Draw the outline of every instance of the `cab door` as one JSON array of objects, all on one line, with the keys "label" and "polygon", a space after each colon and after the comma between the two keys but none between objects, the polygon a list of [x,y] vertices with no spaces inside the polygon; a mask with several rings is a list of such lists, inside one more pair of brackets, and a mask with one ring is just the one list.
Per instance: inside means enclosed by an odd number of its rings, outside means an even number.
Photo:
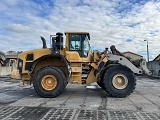
[{"label": "cab door", "polygon": [[[87,59],[88,62],[88,55],[90,56],[89,52],[90,50],[89,40],[86,34],[69,34],[68,37],[68,43],[69,51],[67,51],[68,57],[67,57],[70,62],[82,62]],[[89,57],[90,59],[92,58],[90,57]]]}]

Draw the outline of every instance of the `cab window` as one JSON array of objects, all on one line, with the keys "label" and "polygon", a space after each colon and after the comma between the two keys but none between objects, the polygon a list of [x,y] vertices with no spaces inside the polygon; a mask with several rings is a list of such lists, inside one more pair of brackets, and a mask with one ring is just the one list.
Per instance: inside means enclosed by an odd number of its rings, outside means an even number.
[{"label": "cab window", "polygon": [[81,40],[82,42],[81,38],[82,40],[81,35],[77,35],[73,34],[69,36],[70,42],[70,47],[69,47],[72,52],[73,49],[73,51],[77,50],[81,50]]},{"label": "cab window", "polygon": [[88,40],[89,42],[87,35],[81,34],[70,34],[69,37],[69,50],[72,51],[77,51],[79,53],[80,57],[87,57],[88,55],[88,53],[90,49],[89,43]]}]

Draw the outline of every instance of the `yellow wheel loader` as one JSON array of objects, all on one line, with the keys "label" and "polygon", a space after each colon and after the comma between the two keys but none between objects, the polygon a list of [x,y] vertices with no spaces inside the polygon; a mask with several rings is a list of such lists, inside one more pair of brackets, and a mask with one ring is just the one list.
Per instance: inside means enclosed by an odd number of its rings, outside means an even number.
[{"label": "yellow wheel loader", "polygon": [[[105,48],[104,52],[100,52],[95,49],[92,53],[90,50],[90,46],[89,42],[90,38],[90,34],[87,32],[66,32],[64,33],[56,33],[56,35],[50,35],[51,47],[47,48],[45,39],[42,36],[41,38],[43,42],[43,49],[38,49],[22,52],[19,54],[17,67],[22,80],[26,82],[26,81],[32,83],[36,92],[43,97],[56,97],[62,93],[68,83],[75,84],[89,84],[95,82],[97,82],[99,86],[103,88],[110,96],[117,97],[125,97],[131,94],[135,88],[136,84],[135,74],[143,74],[144,70],[148,73],[151,72],[143,69],[144,64],[139,67],[135,66],[132,62],[123,56],[116,55],[108,53],[108,48]],[[65,34],[65,45],[63,38]]]}]

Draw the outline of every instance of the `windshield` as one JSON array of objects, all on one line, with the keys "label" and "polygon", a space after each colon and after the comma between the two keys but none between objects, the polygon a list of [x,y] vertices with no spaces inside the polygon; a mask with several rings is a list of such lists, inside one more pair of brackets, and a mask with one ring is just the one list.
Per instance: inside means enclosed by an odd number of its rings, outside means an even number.
[{"label": "windshield", "polygon": [[73,51],[77,50],[81,50],[81,46],[82,36],[80,35],[79,35],[74,34],[70,35],[70,50],[74,50]]}]

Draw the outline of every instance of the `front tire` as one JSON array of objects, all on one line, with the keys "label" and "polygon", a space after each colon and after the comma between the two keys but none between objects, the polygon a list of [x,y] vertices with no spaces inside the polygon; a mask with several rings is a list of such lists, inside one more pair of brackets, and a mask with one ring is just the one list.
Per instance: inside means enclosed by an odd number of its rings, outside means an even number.
[{"label": "front tire", "polygon": [[106,91],[110,96],[114,97],[118,97],[120,98],[125,97],[129,95],[131,94],[129,93],[132,93],[135,88],[136,84],[136,80],[132,71],[129,69],[123,66],[119,65],[115,65],[107,69],[104,75],[103,81],[104,87]]},{"label": "front tire", "polygon": [[104,87],[104,84],[101,82],[103,81],[97,81],[97,83],[102,89],[106,89]]},{"label": "front tire", "polygon": [[58,68],[51,66],[46,66],[48,67],[41,68],[36,74],[33,80],[33,85],[35,90],[40,96],[45,97],[56,97],[61,94],[65,87],[66,87],[66,82],[67,84],[65,76],[62,71]]}]

